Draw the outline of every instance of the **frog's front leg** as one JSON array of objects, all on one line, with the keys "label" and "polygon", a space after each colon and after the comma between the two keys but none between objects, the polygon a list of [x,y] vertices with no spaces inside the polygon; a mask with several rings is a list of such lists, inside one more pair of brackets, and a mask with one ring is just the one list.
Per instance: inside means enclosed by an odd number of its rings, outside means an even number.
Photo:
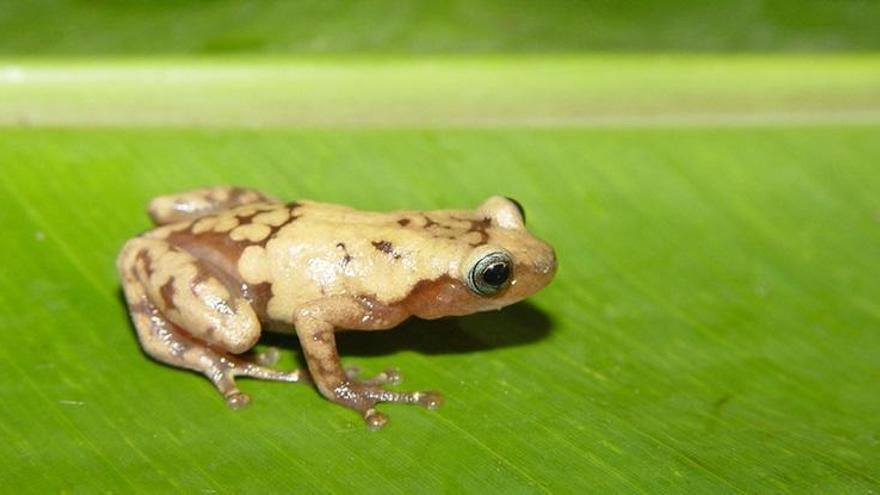
[{"label": "frog's front leg", "polygon": [[356,378],[356,373],[346,373],[340,363],[335,340],[334,325],[313,315],[321,315],[322,311],[303,311],[295,323],[298,336],[301,343],[311,376],[319,391],[330,400],[358,411],[370,427],[374,429],[382,428],[387,421],[387,416],[376,410],[376,404],[384,402],[414,404],[430,409],[435,409],[442,405],[442,394],[430,391],[402,392],[385,390],[380,386],[385,383],[395,383],[399,377],[393,372],[387,371],[375,378],[361,381]]}]

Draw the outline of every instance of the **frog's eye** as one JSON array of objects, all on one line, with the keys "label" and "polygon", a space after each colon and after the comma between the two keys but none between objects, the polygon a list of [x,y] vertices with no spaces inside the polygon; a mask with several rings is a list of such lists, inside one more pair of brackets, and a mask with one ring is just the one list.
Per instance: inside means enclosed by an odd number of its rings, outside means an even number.
[{"label": "frog's eye", "polygon": [[507,286],[512,274],[512,261],[508,253],[499,251],[486,254],[477,261],[468,273],[467,282],[470,289],[479,295],[488,296],[495,294]]}]

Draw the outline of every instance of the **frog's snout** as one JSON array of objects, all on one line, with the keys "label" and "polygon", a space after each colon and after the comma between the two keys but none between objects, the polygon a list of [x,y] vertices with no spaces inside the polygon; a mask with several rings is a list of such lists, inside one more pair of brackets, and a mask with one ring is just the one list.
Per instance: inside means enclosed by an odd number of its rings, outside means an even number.
[{"label": "frog's snout", "polygon": [[556,271],[558,266],[555,250],[549,248],[547,252],[536,260],[536,272],[542,275],[552,278]]}]

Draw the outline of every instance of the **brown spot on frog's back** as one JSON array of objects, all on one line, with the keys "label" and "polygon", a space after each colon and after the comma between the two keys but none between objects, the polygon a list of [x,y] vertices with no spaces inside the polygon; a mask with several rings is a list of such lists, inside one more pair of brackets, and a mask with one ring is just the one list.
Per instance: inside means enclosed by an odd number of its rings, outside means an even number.
[{"label": "brown spot on frog's back", "polygon": [[403,219],[399,219],[397,222],[401,227],[405,227],[411,223],[411,220],[407,218],[401,218]]},{"label": "brown spot on frog's back", "polygon": [[394,251],[394,247],[392,243],[386,240],[382,240],[380,241],[373,241],[372,244],[376,250],[388,254],[392,255],[394,259],[398,259],[402,256]]},{"label": "brown spot on frog's back", "polygon": [[375,249],[390,255],[393,251],[393,246],[390,242],[385,240],[377,241],[371,242]]},{"label": "brown spot on frog's back", "polygon": [[345,244],[341,242],[337,243],[336,247],[342,250],[344,254],[343,258],[342,259],[342,265],[345,266],[352,261],[352,257],[349,253]]},{"label": "brown spot on frog's back", "polygon": [[427,229],[431,228],[432,226],[439,225],[439,223],[430,218],[428,215],[423,215],[426,221],[426,222],[422,227],[422,228]]},{"label": "brown spot on frog's back", "polygon": [[483,245],[487,243],[489,239],[488,229],[492,225],[492,218],[486,217],[480,220],[467,220],[470,224],[469,228],[466,232],[466,234],[475,233],[479,234],[480,238],[479,240],[470,244],[475,247]]}]

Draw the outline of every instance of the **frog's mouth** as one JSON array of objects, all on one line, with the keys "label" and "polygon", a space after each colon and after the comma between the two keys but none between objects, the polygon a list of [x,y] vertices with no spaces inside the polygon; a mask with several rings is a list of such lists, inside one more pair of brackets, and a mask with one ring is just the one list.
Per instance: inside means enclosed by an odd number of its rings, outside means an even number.
[{"label": "frog's mouth", "polygon": [[423,280],[417,283],[410,293],[400,304],[412,314],[423,319],[434,319],[449,316],[465,315],[473,312],[473,295],[470,291],[462,282],[447,275],[443,275],[437,279]]}]

